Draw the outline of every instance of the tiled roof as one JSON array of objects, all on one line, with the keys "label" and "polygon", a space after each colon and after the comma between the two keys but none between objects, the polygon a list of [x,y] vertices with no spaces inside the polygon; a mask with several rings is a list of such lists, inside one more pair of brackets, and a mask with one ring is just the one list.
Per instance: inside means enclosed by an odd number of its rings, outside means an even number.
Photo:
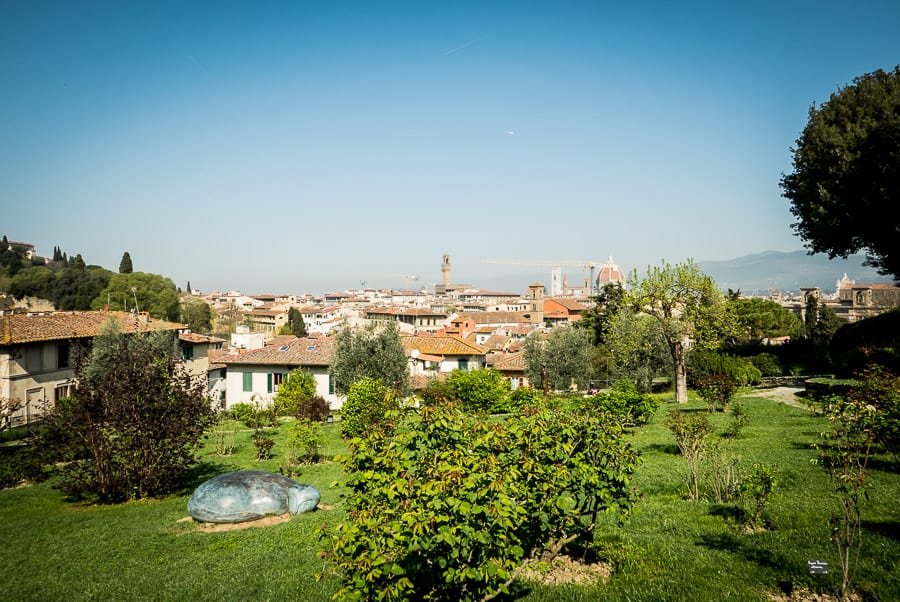
[{"label": "tiled roof", "polygon": [[492,367],[497,370],[502,372],[504,371],[519,372],[524,371],[526,367],[525,362],[524,352],[517,352],[504,355],[502,358],[495,359]]},{"label": "tiled roof", "polygon": [[32,342],[95,337],[100,333],[104,324],[110,319],[117,319],[120,332],[129,333],[148,331],[186,329],[186,325],[148,318],[125,312],[81,311],[53,312],[38,314],[16,314],[0,316],[0,345],[11,345]]},{"label": "tiled roof", "polygon": [[525,316],[525,312],[515,312],[493,311],[491,312],[464,312],[459,315],[460,318],[464,318],[472,319],[477,324],[494,324],[498,323],[511,324],[527,323],[529,321]]},{"label": "tiled roof", "polygon": [[236,355],[224,356],[219,362],[229,365],[235,364],[250,365],[314,366],[329,366],[332,360],[335,342],[333,338],[294,338],[293,342],[279,345],[271,345]]},{"label": "tiled roof", "polygon": [[551,301],[557,304],[570,311],[574,311],[579,312],[584,311],[588,309],[588,307],[581,303],[573,299],[559,298],[555,298],[551,299],[547,299],[544,301]]},{"label": "tiled roof", "polygon": [[188,332],[179,334],[179,339],[186,342],[195,343],[224,343],[225,339],[213,336],[190,332]]},{"label": "tiled roof", "polygon": [[453,355],[484,355],[487,350],[482,346],[468,342],[456,336],[407,335],[401,335],[401,341],[408,356],[413,349],[418,349],[421,353],[440,356]]}]

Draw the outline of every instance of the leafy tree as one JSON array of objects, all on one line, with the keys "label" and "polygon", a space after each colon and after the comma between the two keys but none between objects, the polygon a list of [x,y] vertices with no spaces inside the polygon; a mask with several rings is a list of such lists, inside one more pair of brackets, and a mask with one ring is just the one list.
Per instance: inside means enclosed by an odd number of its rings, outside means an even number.
[{"label": "leafy tree", "polygon": [[545,338],[535,332],[526,339],[525,353],[526,374],[530,381],[543,388],[564,391],[569,390],[573,382],[580,389],[587,389],[593,373],[592,354],[590,335],[587,330],[572,328],[556,328]]},{"label": "leafy tree", "polygon": [[122,335],[115,326],[109,326],[95,340],[89,359],[81,358],[75,367],[79,385],[73,397],[59,401],[46,417],[45,447],[56,451],[69,461],[62,469],[61,488],[70,495],[92,495],[105,502],[160,495],[172,491],[187,468],[194,464],[194,455],[212,414],[204,382],[187,374],[172,332],[159,332]]},{"label": "leafy tree", "polygon": [[769,299],[755,298],[737,298],[729,300],[729,304],[734,312],[738,325],[738,338],[747,341],[761,341],[762,339],[783,336],[799,337],[803,330],[803,324],[797,315],[789,309]]},{"label": "leafy tree", "polygon": [[212,327],[212,312],[209,304],[202,300],[189,296],[181,298],[180,307],[180,321],[188,326],[193,332],[206,333],[210,332]]},{"label": "leafy tree", "polygon": [[51,299],[57,309],[65,311],[70,310],[87,310],[92,308],[94,301],[109,284],[113,274],[112,272],[103,268],[93,267],[83,269],[74,266],[64,268],[57,276],[54,295]]},{"label": "leafy tree", "polygon": [[172,321],[177,321],[180,316],[180,305],[176,287],[171,280],[160,275],[138,272],[134,272],[130,274],[116,274],[110,279],[109,283],[91,303],[91,309],[100,310],[108,303],[111,310],[120,310],[137,309],[142,312],[146,311],[154,318]]},{"label": "leafy tree", "polygon": [[408,372],[407,359],[400,338],[398,326],[393,321],[385,325],[378,325],[371,323],[363,329],[343,328],[336,334],[334,356],[329,371],[338,394],[344,394],[348,392],[353,383],[363,378],[374,378],[379,380],[386,386],[405,393],[408,385]]},{"label": "leafy tree", "polygon": [[131,257],[128,251],[125,251],[120,262],[118,272],[121,274],[131,274],[133,271],[133,266]]},{"label": "leafy tree", "polygon": [[290,307],[288,313],[288,320],[287,324],[290,329],[290,333],[299,338],[303,338],[309,336],[301,312],[293,307]]},{"label": "leafy tree", "polygon": [[465,409],[471,412],[501,412],[509,409],[510,381],[497,371],[492,369],[481,369],[472,371],[464,370],[454,370],[447,379],[454,399],[462,402]]},{"label": "leafy tree", "polygon": [[672,361],[667,342],[652,316],[636,312],[633,307],[624,307],[611,323],[606,339],[606,345],[612,365],[611,378],[620,379],[624,378],[634,383],[641,392],[651,392],[654,378],[662,374],[671,374]]},{"label": "leafy tree", "polygon": [[791,201],[791,213],[799,220],[791,226],[805,242],[811,253],[827,253],[829,258],[844,257],[864,249],[868,263],[883,273],[900,277],[900,261],[896,241],[900,226],[895,209],[900,203],[900,65],[890,71],[878,70],[855,78],[852,84],[841,88],[819,107],[811,105],[807,124],[793,149],[793,172],[781,178],[782,195]]},{"label": "leafy tree", "polygon": [[734,319],[729,312],[722,293],[716,288],[712,279],[703,273],[691,259],[684,263],[673,265],[666,262],[657,267],[649,267],[646,276],[640,279],[635,269],[629,277],[629,298],[635,309],[654,318],[658,331],[666,341],[674,364],[675,398],[677,403],[687,403],[686,361],[689,348],[716,347],[724,334],[733,330]]},{"label": "leafy tree", "polygon": [[313,374],[300,368],[296,368],[283,379],[274,399],[276,410],[280,415],[295,415],[303,403],[313,397],[316,392],[316,382]]}]

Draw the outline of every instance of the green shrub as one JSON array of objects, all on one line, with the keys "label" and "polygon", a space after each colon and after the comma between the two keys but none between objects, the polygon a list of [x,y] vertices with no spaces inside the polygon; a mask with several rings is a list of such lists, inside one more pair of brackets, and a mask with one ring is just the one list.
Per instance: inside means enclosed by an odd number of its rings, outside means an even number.
[{"label": "green shrub", "polygon": [[314,397],[316,390],[316,383],[314,375],[300,367],[287,374],[282,381],[273,401],[277,415],[282,416],[296,416],[304,403]]},{"label": "green shrub", "polygon": [[733,378],[739,386],[747,386],[756,385],[761,382],[762,373],[749,359],[718,353],[714,351],[700,350],[690,353],[688,367],[688,384],[695,389],[698,380],[713,374],[724,374]]},{"label": "green shrub", "polygon": [[759,370],[764,377],[773,377],[782,376],[783,373],[781,363],[777,356],[771,353],[760,353],[750,358],[751,363]]},{"label": "green shrub", "polygon": [[720,409],[724,412],[728,411],[729,403],[738,389],[738,384],[734,377],[727,374],[709,374],[700,378],[695,381],[695,388],[702,399],[707,402],[710,414]]},{"label": "green shrub", "polygon": [[231,407],[229,411],[232,417],[236,420],[241,422],[250,428],[253,428],[255,418],[255,414],[257,409],[255,405],[248,403],[238,403]]},{"label": "green shrub", "polygon": [[342,407],[340,425],[343,437],[357,437],[372,429],[385,424],[386,413],[391,409],[396,409],[398,405],[396,399],[392,393],[380,380],[372,378],[364,378],[351,385],[345,401]]},{"label": "green shrub", "polygon": [[637,454],[623,439],[619,427],[592,413],[558,412],[541,406],[499,421],[485,421],[464,412],[458,403],[422,407],[421,411],[401,419],[392,434],[377,429],[366,437],[351,440],[349,455],[337,457],[348,476],[346,501],[348,520],[320,534],[329,540],[327,556],[342,581],[336,600],[483,600],[506,590],[517,568],[546,551],[555,556],[569,540],[592,537],[598,514],[609,511],[627,512],[634,500],[629,481],[637,462]]},{"label": "green shrub", "polygon": [[689,499],[696,501],[700,499],[699,486],[700,466],[710,447],[709,437],[712,433],[712,426],[706,413],[684,411],[679,408],[673,408],[668,414],[667,425],[674,437],[680,452],[685,459],[688,469],[687,482]]},{"label": "green shrub", "polygon": [[451,373],[447,381],[453,392],[454,399],[462,402],[466,410],[473,412],[489,413],[494,412],[505,412],[509,410],[510,381],[496,370],[492,369],[480,369],[472,371],[456,370]]},{"label": "green shrub", "polygon": [[12,487],[25,480],[33,481],[43,479],[42,461],[38,453],[30,446],[18,446],[0,447],[0,488]]},{"label": "green shrub", "polygon": [[544,396],[542,391],[527,387],[520,387],[511,392],[509,399],[509,404],[510,410],[519,411],[527,407],[541,405],[544,401]]},{"label": "green shrub", "polygon": [[431,405],[452,401],[454,394],[452,386],[446,380],[438,378],[433,378],[427,384],[420,392],[422,399],[424,405]]},{"label": "green shrub", "polygon": [[741,499],[746,511],[746,524],[752,529],[758,526],[763,511],[777,485],[780,472],[777,465],[769,466],[759,463],[754,463],[752,472],[742,478],[740,487]]},{"label": "green shrub", "polygon": [[744,428],[749,424],[749,417],[745,409],[742,404],[737,402],[730,405],[730,411],[731,419],[727,425],[723,436],[733,439],[740,437]]},{"label": "green shrub", "polygon": [[659,408],[661,403],[659,399],[650,394],[638,392],[636,386],[629,389],[623,390],[613,389],[609,391],[599,393],[591,398],[587,398],[586,402],[611,413],[625,426],[642,426],[648,424]]}]

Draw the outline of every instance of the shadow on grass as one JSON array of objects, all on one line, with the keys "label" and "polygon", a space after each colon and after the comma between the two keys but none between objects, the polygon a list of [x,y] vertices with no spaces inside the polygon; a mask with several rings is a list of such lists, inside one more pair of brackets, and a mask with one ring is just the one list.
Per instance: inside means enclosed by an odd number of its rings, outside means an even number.
[{"label": "shadow on grass", "polygon": [[722,551],[742,556],[749,561],[766,568],[781,570],[790,569],[791,561],[785,556],[770,549],[762,549],[746,543],[738,535],[728,532],[709,534],[702,536],[696,545],[702,546],[713,550]]},{"label": "shadow on grass", "polygon": [[216,462],[204,461],[196,464],[191,467],[183,474],[179,480],[179,485],[176,492],[181,495],[189,495],[202,483],[220,474],[233,470],[233,468],[227,466]]},{"label": "shadow on grass", "polygon": [[864,529],[871,531],[895,541],[900,541],[900,522],[894,521],[862,521],[862,525]]},{"label": "shadow on grass", "polygon": [[900,474],[900,463],[891,459],[881,458],[870,458],[868,465],[870,469],[893,474]]},{"label": "shadow on grass", "polygon": [[673,443],[674,444],[651,444],[642,448],[648,452],[655,452],[672,455],[679,455],[680,453],[679,449],[677,445]]}]

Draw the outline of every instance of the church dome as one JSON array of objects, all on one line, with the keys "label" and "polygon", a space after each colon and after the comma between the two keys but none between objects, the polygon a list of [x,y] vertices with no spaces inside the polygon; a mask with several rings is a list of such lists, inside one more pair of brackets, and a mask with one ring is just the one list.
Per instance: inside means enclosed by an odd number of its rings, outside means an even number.
[{"label": "church dome", "polygon": [[596,284],[598,289],[609,283],[618,283],[624,286],[626,279],[624,272],[620,269],[618,265],[614,263],[612,255],[609,259],[607,263],[599,267],[599,271],[596,277]]}]

